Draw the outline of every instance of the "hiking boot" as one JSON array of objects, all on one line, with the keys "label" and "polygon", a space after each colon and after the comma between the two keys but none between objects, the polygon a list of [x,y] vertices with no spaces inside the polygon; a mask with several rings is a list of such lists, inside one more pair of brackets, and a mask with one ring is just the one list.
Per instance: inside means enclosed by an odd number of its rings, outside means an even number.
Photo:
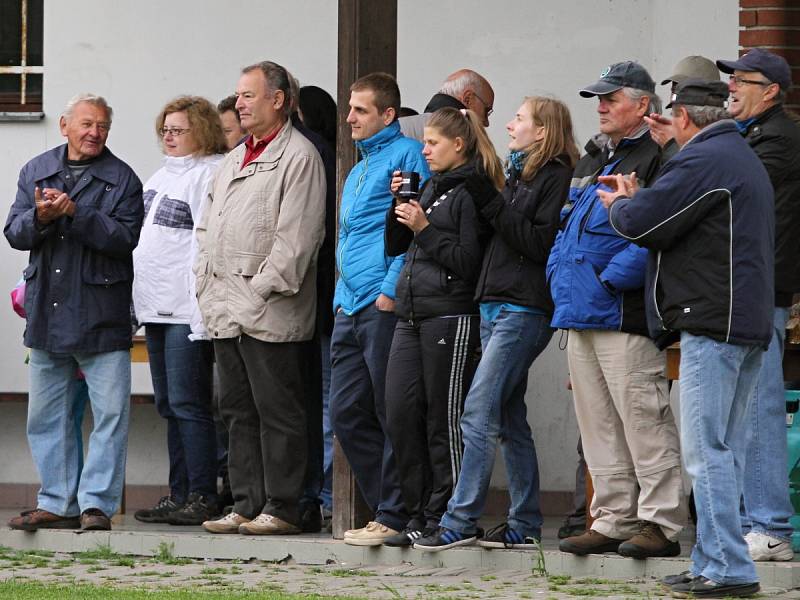
[{"label": "hiking boot", "polygon": [[166,518],[166,522],[172,525],[185,526],[198,526],[211,519],[218,514],[216,502],[210,502],[207,497],[196,493],[190,493],[188,497],[185,505],[170,513]]},{"label": "hiking boot", "polygon": [[13,518],[8,521],[8,526],[12,529],[28,531],[35,531],[38,529],[79,529],[81,526],[80,520],[78,516],[71,517],[61,516],[42,509],[37,508],[35,509],[23,511],[19,516]]},{"label": "hiking boot", "polygon": [[378,546],[383,544],[385,540],[400,533],[376,521],[370,521],[365,527],[346,531],[344,535],[344,542],[349,545],[364,546]]},{"label": "hiking boot", "polygon": [[680,544],[676,541],[671,541],[666,538],[660,526],[654,523],[644,521],[640,523],[640,530],[638,534],[619,545],[617,552],[622,556],[639,559],[643,559],[651,557],[672,557],[680,555]]},{"label": "hiking boot", "polygon": [[592,529],[590,529],[580,535],[567,538],[562,540],[559,545],[559,551],[580,555],[610,552],[617,552],[619,546],[624,540],[612,538],[606,536]]},{"label": "hiking boot", "polygon": [[169,514],[182,508],[185,505],[176,501],[170,496],[163,496],[153,508],[137,510],[134,514],[134,518],[139,521],[149,523],[168,523],[167,519]]},{"label": "hiking boot", "polygon": [[790,542],[761,532],[750,531],[744,538],[747,543],[749,553],[753,561],[789,561],[793,559],[794,555]]},{"label": "hiking boot", "polygon": [[90,508],[82,512],[80,518],[81,530],[86,531],[90,531],[94,530],[103,531],[111,530],[111,522],[109,517],[99,509],[95,508]]},{"label": "hiking boot", "polygon": [[761,589],[758,582],[734,584],[724,584],[715,582],[703,576],[698,576],[685,583],[680,583],[673,585],[670,589],[673,597],[680,598],[715,598],[738,597],[748,597],[757,593]]},{"label": "hiking boot", "polygon": [[468,545],[474,543],[477,538],[477,534],[464,534],[442,527],[440,527],[434,531],[432,535],[418,539],[414,544],[413,548],[431,552],[436,552],[445,550],[462,545]]},{"label": "hiking boot", "polygon": [[239,529],[239,533],[249,535],[284,535],[301,533],[301,528],[272,515],[262,513],[251,521],[240,525]]},{"label": "hiking boot", "polygon": [[477,540],[477,545],[486,548],[525,549],[537,549],[539,540],[532,536],[524,536],[516,530],[509,527],[508,523],[504,523],[487,531],[481,538]]},{"label": "hiking boot", "polygon": [[212,533],[227,534],[239,534],[239,526],[250,521],[251,520],[234,512],[231,512],[226,515],[216,520],[209,520],[202,523],[202,527],[207,531]]},{"label": "hiking boot", "polygon": [[302,512],[300,520],[300,528],[303,533],[319,533],[322,529],[322,514],[320,506],[316,504],[312,504],[306,506]]}]

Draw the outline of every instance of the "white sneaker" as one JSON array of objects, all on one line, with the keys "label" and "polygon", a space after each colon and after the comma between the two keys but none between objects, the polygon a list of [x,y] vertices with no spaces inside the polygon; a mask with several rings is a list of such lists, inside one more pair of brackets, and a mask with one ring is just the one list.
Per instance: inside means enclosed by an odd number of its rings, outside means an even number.
[{"label": "white sneaker", "polygon": [[789,561],[793,559],[794,555],[790,542],[759,532],[751,531],[744,538],[747,543],[750,556],[755,561]]},{"label": "white sneaker", "polygon": [[397,535],[399,532],[375,521],[370,521],[365,527],[346,531],[344,535],[344,542],[349,545],[366,546],[375,546],[382,545],[387,538]]},{"label": "white sneaker", "polygon": [[203,528],[211,533],[234,534],[239,533],[239,526],[250,521],[251,520],[234,512],[232,512],[219,519],[206,521],[202,523]]}]

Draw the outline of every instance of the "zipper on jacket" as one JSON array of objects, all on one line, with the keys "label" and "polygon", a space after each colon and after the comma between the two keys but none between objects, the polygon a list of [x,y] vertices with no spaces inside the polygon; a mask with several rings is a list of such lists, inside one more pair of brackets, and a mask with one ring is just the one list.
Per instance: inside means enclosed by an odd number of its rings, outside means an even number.
[{"label": "zipper on jacket", "polygon": [[655,311],[659,321],[660,326],[662,330],[667,330],[664,326],[663,319],[658,306],[657,301],[656,292],[660,273],[660,269],[661,251],[658,250],[656,260],[656,270],[653,283],[653,303]]}]

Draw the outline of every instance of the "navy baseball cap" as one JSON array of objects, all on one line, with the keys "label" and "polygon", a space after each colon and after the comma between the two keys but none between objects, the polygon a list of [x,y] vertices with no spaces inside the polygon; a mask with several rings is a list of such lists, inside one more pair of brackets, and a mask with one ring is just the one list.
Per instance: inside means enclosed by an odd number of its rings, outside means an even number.
[{"label": "navy baseball cap", "polygon": [[601,74],[600,80],[580,90],[579,94],[585,98],[612,93],[624,87],[640,89],[651,93],[655,93],[655,83],[644,67],[633,61],[626,61],[609,65]]},{"label": "navy baseball cap", "polygon": [[737,60],[733,61],[717,60],[716,64],[720,71],[731,74],[736,70],[750,72],[759,72],[771,82],[779,84],[780,88],[785,90],[791,87],[792,81],[791,70],[789,64],[783,57],[759,48],[753,48]]},{"label": "navy baseball cap", "polygon": [[670,108],[674,105],[706,106],[723,108],[727,108],[729,94],[728,85],[721,81],[706,80],[697,78],[686,79],[677,85],[669,103],[665,108]]}]

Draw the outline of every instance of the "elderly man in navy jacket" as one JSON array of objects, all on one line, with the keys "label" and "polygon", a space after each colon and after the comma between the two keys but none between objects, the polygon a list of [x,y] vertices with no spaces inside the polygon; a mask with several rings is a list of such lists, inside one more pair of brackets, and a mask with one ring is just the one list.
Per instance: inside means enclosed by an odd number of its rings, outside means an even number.
[{"label": "elderly man in navy jacket", "polygon": [[758,592],[757,574],[742,533],[739,516],[748,425],[747,410],[766,348],[771,340],[774,285],[774,216],[772,187],[765,168],[726,113],[728,87],[722,82],[691,79],[680,84],[672,98],[673,125],[680,150],[665,166],[652,188],[638,190],[634,177],[613,176],[600,179],[617,190],[598,192],[614,229],[621,235],[650,250],[646,292],[649,327],[654,338],[666,331],[680,332],[681,445],[685,467],[692,480],[698,514],[697,537],[689,572],[664,579],[676,596],[709,597],[744,596]]},{"label": "elderly man in navy jacket", "polygon": [[[61,528],[110,529],[110,518],[120,504],[124,479],[130,399],[130,379],[132,252],[137,243],[144,213],[141,183],[130,167],[112,154],[106,145],[113,113],[103,97],[82,93],[70,100],[60,120],[60,130],[68,142],[32,159],[21,169],[16,197],[3,232],[13,248],[29,251],[29,264],[24,271],[27,324],[23,342],[30,348],[30,379],[27,433],[31,452],[42,482],[36,508],[10,520],[9,526],[16,529]],[[84,376],[88,387],[94,423],[86,459],[81,471],[78,445],[74,434],[72,398],[78,369]]]}]

